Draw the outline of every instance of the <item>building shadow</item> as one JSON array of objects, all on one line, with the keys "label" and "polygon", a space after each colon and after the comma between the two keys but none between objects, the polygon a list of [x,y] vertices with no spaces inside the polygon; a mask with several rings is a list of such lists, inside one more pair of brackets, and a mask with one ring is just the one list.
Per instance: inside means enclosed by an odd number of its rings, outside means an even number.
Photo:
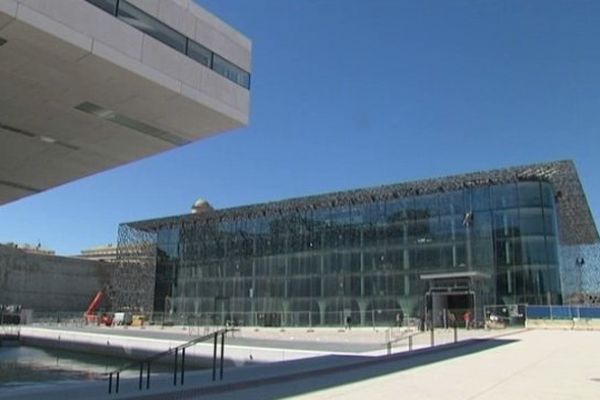
[{"label": "building shadow", "polygon": [[[488,339],[471,339],[456,343],[437,346],[433,348],[420,349],[409,353],[401,353],[378,357],[333,355],[281,363],[282,374],[260,377],[261,368],[256,368],[256,376],[252,379],[215,386],[189,389],[171,393],[147,394],[138,398],[143,399],[217,399],[271,400],[300,395],[370,379],[410,369],[477,353],[513,343],[518,340],[492,338]],[[289,368],[290,372],[283,372]],[[290,368],[295,363],[295,368]]]}]

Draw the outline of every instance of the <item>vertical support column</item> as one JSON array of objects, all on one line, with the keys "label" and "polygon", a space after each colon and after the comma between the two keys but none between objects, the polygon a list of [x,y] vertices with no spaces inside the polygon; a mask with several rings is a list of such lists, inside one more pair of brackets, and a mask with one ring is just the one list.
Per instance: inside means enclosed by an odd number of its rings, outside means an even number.
[{"label": "vertical support column", "polygon": [[365,293],[365,289],[364,268],[364,231],[365,230],[361,229],[360,234],[360,297],[364,299]]},{"label": "vertical support column", "polygon": [[403,225],[403,259],[404,279],[404,295],[407,296],[411,294],[410,281],[409,274],[408,270],[410,269],[410,259],[408,247],[408,227],[405,222]]},{"label": "vertical support column", "polygon": [[322,327],[325,323],[326,303],[324,300],[320,300],[318,301],[319,309],[319,323]]},{"label": "vertical support column", "polygon": [[452,251],[452,267],[457,267],[458,265],[457,255],[456,240],[456,227],[455,220],[454,216],[456,211],[453,205],[451,205],[451,214],[452,216],[450,220],[451,225],[451,229]]},{"label": "vertical support column", "polygon": [[[320,266],[320,287],[321,295],[320,293],[321,298],[323,298],[331,294],[325,294],[325,251],[324,234],[322,231],[321,235]],[[324,320],[322,320],[320,324],[324,324]]]},{"label": "vertical support column", "polygon": [[[288,299],[289,295],[288,290],[289,282],[288,278],[289,274],[289,258],[286,254],[284,261],[284,298]],[[286,245],[289,240],[290,239],[286,239]],[[290,252],[286,253],[289,254],[289,253]]]},{"label": "vertical support column", "polygon": [[465,229],[466,249],[466,259],[467,267],[468,271],[473,269],[472,256],[472,237],[471,226],[472,222],[469,221],[466,225]]},{"label": "vertical support column", "polygon": [[[256,260],[254,257],[252,260],[252,284],[249,295],[251,303],[251,323],[253,326],[257,326],[256,309],[255,302],[256,278]],[[254,242],[254,254],[256,254],[256,239]]]}]

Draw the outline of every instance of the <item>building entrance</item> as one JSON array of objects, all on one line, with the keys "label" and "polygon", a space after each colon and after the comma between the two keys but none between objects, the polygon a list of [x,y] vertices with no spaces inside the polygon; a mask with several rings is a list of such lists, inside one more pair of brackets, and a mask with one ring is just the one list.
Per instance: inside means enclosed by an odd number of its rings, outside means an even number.
[{"label": "building entrance", "polygon": [[421,279],[428,282],[429,287],[425,295],[425,310],[426,322],[430,326],[450,328],[454,319],[459,327],[465,327],[465,313],[469,312],[469,324],[471,328],[481,325],[483,318],[483,305],[490,304],[493,294],[488,290],[490,279],[490,275],[475,271],[458,272],[421,275]]},{"label": "building entrance", "polygon": [[458,327],[465,327],[465,313],[469,312],[472,317],[475,303],[475,293],[471,291],[458,291],[456,292],[429,292],[426,294],[427,314],[435,327],[452,328],[455,322]]}]

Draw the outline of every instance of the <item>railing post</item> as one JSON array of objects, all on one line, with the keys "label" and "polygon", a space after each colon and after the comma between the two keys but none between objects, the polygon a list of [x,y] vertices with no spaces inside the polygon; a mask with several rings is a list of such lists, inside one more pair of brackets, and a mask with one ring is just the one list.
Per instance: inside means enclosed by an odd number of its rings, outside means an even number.
[{"label": "railing post", "polygon": [[140,362],[140,369],[139,378],[138,389],[141,390],[142,390],[143,376],[143,362]]},{"label": "railing post", "polygon": [[181,369],[181,377],[180,384],[183,385],[184,385],[185,364],[185,360],[186,348],[182,348],[182,352]]},{"label": "railing post", "polygon": [[151,366],[150,361],[148,361],[147,366],[147,374],[146,389],[149,389],[150,387],[150,372]]},{"label": "railing post", "polygon": [[117,372],[116,378],[115,393],[119,393],[120,376],[120,372]]},{"label": "railing post", "polygon": [[224,351],[224,347],[225,335],[226,331],[225,330],[222,332],[221,341],[221,345],[220,364],[220,380],[224,379],[223,378],[223,371]]},{"label": "railing post", "polygon": [[458,340],[457,335],[457,324],[455,320],[453,324],[454,336],[454,343],[457,343]]},{"label": "railing post", "polygon": [[174,368],[173,385],[176,386],[177,384],[177,378],[178,360],[178,348],[175,348],[174,363]]},{"label": "railing post", "polygon": [[109,375],[109,380],[108,393],[111,394],[112,390],[112,383],[113,375],[112,371]]},{"label": "railing post", "polygon": [[433,320],[431,324],[430,335],[430,339],[431,347],[434,347],[435,343],[434,338],[434,329]]},{"label": "railing post", "polygon": [[214,335],[213,357],[213,369],[212,380],[215,381],[216,379],[216,364],[217,352],[217,348],[218,332],[215,332]]}]

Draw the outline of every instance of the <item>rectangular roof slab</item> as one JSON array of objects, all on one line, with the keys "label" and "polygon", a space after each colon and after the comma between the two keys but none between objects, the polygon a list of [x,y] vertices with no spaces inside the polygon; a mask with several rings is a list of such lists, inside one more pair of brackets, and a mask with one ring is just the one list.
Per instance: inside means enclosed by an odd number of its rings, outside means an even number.
[{"label": "rectangular roof slab", "polygon": [[[0,4],[0,205],[96,173],[193,142],[211,135],[247,125],[249,110],[249,91],[200,64],[83,0],[58,0],[51,2],[36,0],[3,0]],[[172,3],[195,24],[202,24],[181,1],[165,0]],[[233,29],[213,22],[206,30],[225,29],[230,38],[236,39]],[[249,64],[250,42],[239,34],[240,46],[246,49],[244,61]]]}]

